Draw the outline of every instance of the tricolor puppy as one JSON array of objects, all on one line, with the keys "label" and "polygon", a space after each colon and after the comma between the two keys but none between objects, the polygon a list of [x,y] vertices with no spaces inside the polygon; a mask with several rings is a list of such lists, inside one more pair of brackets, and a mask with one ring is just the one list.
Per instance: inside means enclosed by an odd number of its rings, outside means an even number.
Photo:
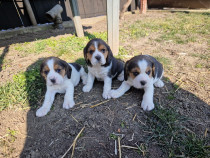
[{"label": "tricolor puppy", "polygon": [[88,92],[92,89],[95,78],[100,81],[104,81],[103,94],[102,93],[103,98],[107,99],[111,98],[109,94],[109,93],[111,89],[112,79],[116,77],[117,77],[118,80],[122,81],[124,80],[124,76],[123,67],[124,63],[114,58],[112,52],[110,48],[103,40],[99,39],[92,39],[92,40],[88,42],[88,43],[84,49],[84,55],[86,62],[88,66],[88,76],[87,83],[83,88],[83,92]]},{"label": "tricolor puppy", "polygon": [[73,97],[74,93],[74,86],[78,85],[81,76],[82,79],[84,84],[85,84],[87,77],[87,75],[84,70],[79,64],[73,63],[69,64],[66,62],[58,58],[54,57],[49,57],[44,60],[40,67],[40,72],[43,77],[46,81],[47,90],[45,96],[44,102],[42,106],[36,111],[36,116],[41,117],[45,115],[49,112],[54,100],[55,94],[58,93],[65,93],[64,99],[63,108],[67,109],[71,108],[75,105]]},{"label": "tricolor puppy", "polygon": [[147,55],[140,55],[134,57],[128,61],[126,62],[124,70],[124,78],[125,80],[117,90],[113,90],[109,92],[112,98],[117,98],[121,96],[133,86],[138,89],[144,89],[144,93],[143,98],[141,105],[141,106],[145,111],[149,111],[153,109],[154,108],[153,97],[154,92],[154,88],[153,84],[157,87],[162,87],[165,85],[164,84],[161,80],[163,73],[163,69],[162,64],[157,61],[156,59],[151,56]]}]

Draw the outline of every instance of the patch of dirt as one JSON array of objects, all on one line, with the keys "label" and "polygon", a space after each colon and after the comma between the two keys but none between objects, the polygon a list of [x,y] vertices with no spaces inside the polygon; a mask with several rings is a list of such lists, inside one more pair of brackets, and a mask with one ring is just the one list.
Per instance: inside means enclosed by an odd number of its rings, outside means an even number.
[{"label": "patch of dirt", "polygon": [[[74,157],[100,158],[115,157],[120,157],[114,154],[115,142],[110,135],[114,133],[122,135],[121,144],[124,145],[136,147],[136,145],[144,144],[150,131],[147,131],[147,126],[146,121],[149,113],[142,110],[140,106],[142,98],[143,91],[132,88],[125,95],[118,99],[112,99],[106,102],[102,97],[103,82],[95,82],[92,90],[88,93],[82,93],[82,86],[81,82],[75,89],[75,107],[69,110],[62,109],[64,95],[57,94],[52,108],[50,112],[47,116],[40,118],[35,117],[35,113],[36,109],[8,109],[0,112],[0,135],[8,145],[0,152],[0,157],[5,157],[5,153],[9,157],[25,157],[29,158],[46,157],[61,157],[66,152],[81,129],[85,126],[84,132],[77,141]],[[209,105],[209,72],[207,68],[195,68],[195,63],[201,62],[208,65],[206,60],[199,59],[201,58],[189,56],[192,52],[198,54],[207,54],[207,43],[198,44],[192,43],[181,45],[174,44],[169,42],[165,43],[152,42],[148,37],[141,40],[122,42],[121,45],[125,47],[129,47],[140,54],[147,54],[164,57],[170,59],[170,67],[165,67],[164,81],[165,85],[163,88],[155,88],[154,101],[158,106],[169,107],[175,108],[178,113],[193,119],[187,122],[186,127],[202,137],[205,131],[209,126],[210,113]],[[1,72],[1,81],[5,81],[20,70],[25,70],[37,60],[50,54],[30,55],[26,57],[20,57],[16,52],[10,52],[5,55],[5,60],[11,61],[11,66]],[[58,32],[54,31],[37,33],[32,36],[27,34],[1,41],[1,51],[10,44],[28,41],[32,41],[36,38],[39,39],[57,35],[66,36],[61,34],[68,33],[73,30],[65,30]],[[148,158],[167,157],[156,143],[149,142],[146,152]],[[168,13],[157,13],[149,12],[145,15],[125,15],[125,21],[132,22],[136,20],[142,20],[147,17],[151,18],[155,16],[158,18],[168,16]],[[106,30],[106,21],[104,20],[91,25],[85,25],[87,32],[98,32]],[[144,157],[142,153],[132,149],[122,148],[122,153],[123,157],[134,158]],[[9,129],[16,130],[15,139],[12,143],[6,141],[7,134]],[[168,99],[170,91],[174,90],[174,83],[181,85],[174,94],[174,99]],[[112,86],[116,88],[120,86],[120,82],[115,80]],[[90,107],[102,102],[103,104],[90,109]],[[71,151],[65,156],[70,157]],[[205,84],[201,87],[201,82]],[[207,132],[207,137],[209,136],[209,132]]]}]

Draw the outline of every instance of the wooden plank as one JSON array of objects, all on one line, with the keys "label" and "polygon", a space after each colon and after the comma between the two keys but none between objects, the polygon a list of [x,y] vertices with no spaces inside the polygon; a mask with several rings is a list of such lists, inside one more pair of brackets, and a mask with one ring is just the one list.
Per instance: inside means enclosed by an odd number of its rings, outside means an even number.
[{"label": "wooden plank", "polygon": [[97,16],[106,15],[107,8],[106,7],[106,0],[98,0],[97,4],[98,2],[98,11]]},{"label": "wooden plank", "polygon": [[[70,2],[69,1],[65,1],[63,2],[62,0],[61,2],[62,8],[63,6],[63,11],[61,15],[65,14],[68,19],[65,19],[65,21],[70,20],[72,19],[73,15],[72,16],[72,11],[70,6]],[[63,5],[62,6],[62,2],[65,3]],[[64,20],[63,17],[62,15],[62,19]]]},{"label": "wooden plank", "polygon": [[79,0],[77,1],[78,3],[80,13],[80,17],[83,18],[85,18],[85,12],[83,2],[83,0]]},{"label": "wooden plank", "polygon": [[78,37],[84,37],[84,33],[81,21],[81,16],[80,18],[79,10],[77,2],[77,0],[70,0],[70,3],[73,16],[73,19],[76,31]]},{"label": "wooden plank", "polygon": [[107,20],[108,36],[108,43],[114,55],[117,55],[119,51],[119,11],[120,1],[118,0],[107,0]]},{"label": "wooden plank", "polygon": [[135,0],[132,0],[131,5],[131,11],[134,11],[136,8]]}]

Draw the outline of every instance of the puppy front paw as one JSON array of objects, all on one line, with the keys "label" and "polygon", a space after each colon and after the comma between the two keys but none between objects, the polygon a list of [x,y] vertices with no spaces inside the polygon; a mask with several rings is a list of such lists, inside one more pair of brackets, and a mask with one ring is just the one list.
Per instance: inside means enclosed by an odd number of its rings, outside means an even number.
[{"label": "puppy front paw", "polygon": [[93,88],[91,86],[87,85],[86,84],[83,88],[83,92],[88,92]]},{"label": "puppy front paw", "polygon": [[160,88],[164,86],[164,85],[163,81],[159,80],[153,84],[155,85],[155,86]]},{"label": "puppy front paw", "polygon": [[104,99],[110,99],[111,97],[109,93],[110,92],[103,92],[103,94],[102,95]]},{"label": "puppy front paw", "polygon": [[109,94],[112,98],[119,98],[120,96],[119,92],[116,90],[111,90]]},{"label": "puppy front paw", "polygon": [[154,109],[154,105],[153,101],[151,101],[143,100],[141,104],[141,108],[142,107],[144,111],[149,111],[153,109]]},{"label": "puppy front paw", "polygon": [[72,100],[64,100],[63,107],[64,109],[68,109],[72,108],[75,104],[76,103]]},{"label": "puppy front paw", "polygon": [[50,110],[49,108],[41,107],[36,111],[36,116],[38,117],[42,117],[46,115]]},{"label": "puppy front paw", "polygon": [[87,76],[82,76],[82,81],[83,85],[86,85],[87,83]]}]

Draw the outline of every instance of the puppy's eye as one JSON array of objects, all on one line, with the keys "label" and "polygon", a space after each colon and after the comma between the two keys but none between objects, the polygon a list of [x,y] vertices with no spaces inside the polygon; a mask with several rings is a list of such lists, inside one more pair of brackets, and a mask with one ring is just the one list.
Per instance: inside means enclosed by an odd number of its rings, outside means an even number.
[{"label": "puppy's eye", "polygon": [[105,53],[106,50],[105,49],[101,49],[101,52],[104,53]]},{"label": "puppy's eye", "polygon": [[56,69],[56,72],[59,73],[60,73],[61,69]]},{"label": "puppy's eye", "polygon": [[139,75],[139,72],[133,72],[134,77],[135,76]]},{"label": "puppy's eye", "polygon": [[89,52],[90,54],[94,54],[92,53],[95,51],[91,50]]},{"label": "puppy's eye", "polygon": [[49,72],[50,71],[45,71],[43,72],[47,75]]},{"label": "puppy's eye", "polygon": [[150,70],[145,73],[149,75],[151,71]]}]

